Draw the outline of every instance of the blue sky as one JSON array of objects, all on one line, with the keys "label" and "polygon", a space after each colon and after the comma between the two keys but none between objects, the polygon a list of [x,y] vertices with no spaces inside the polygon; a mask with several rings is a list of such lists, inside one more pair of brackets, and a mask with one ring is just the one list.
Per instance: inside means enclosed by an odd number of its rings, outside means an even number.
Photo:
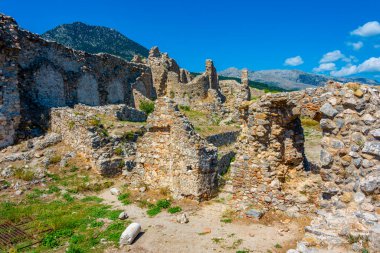
[{"label": "blue sky", "polygon": [[162,51],[168,52],[183,67],[193,71],[203,71],[205,58],[213,59],[218,71],[232,66],[240,68],[246,67],[253,70],[274,69],[298,69],[310,72],[317,72],[339,76],[362,76],[380,79],[380,0],[345,1],[337,0],[288,0],[244,1],[240,0],[228,1],[199,0],[165,1],[116,0],[110,1],[64,0],[0,0],[0,12],[13,16],[22,27],[36,33],[41,33],[61,24],[77,21],[114,28],[139,43],[149,48],[157,44]]}]

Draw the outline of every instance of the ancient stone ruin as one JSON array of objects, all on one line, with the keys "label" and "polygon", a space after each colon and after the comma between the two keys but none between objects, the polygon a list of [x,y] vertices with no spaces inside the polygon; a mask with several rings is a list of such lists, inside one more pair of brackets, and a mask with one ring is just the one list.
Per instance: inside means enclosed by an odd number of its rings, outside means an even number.
[{"label": "ancient stone ruin", "polygon": [[[151,49],[148,59],[134,58],[130,63],[107,53],[94,55],[68,48],[21,29],[11,17],[0,15],[0,147],[5,155],[0,158],[0,165],[6,167],[8,172],[13,162],[29,162],[38,157],[35,153],[49,146],[61,142],[83,156],[94,171],[106,177],[121,177],[130,185],[156,189],[167,188],[175,199],[187,198],[202,201],[213,198],[221,188],[232,195],[231,206],[243,215],[259,217],[270,210],[281,211],[290,217],[311,216],[311,224],[305,228],[306,234],[296,252],[304,252],[300,248],[322,246],[330,247],[346,244],[351,237],[358,238],[358,243],[367,243],[374,252],[380,248],[379,212],[380,208],[380,88],[354,83],[345,84],[330,82],[323,87],[276,94],[257,93],[260,97],[253,97],[249,86],[248,71],[243,69],[240,83],[234,80],[219,80],[213,61],[206,60],[205,72],[195,76],[183,69],[165,53],[161,53],[156,46]],[[312,165],[305,154],[305,136],[301,121],[303,116],[318,121],[322,130],[320,162]],[[204,115],[203,122],[215,121],[205,134],[193,119]],[[19,143],[26,147],[16,152],[12,145]],[[151,111],[141,109],[146,102],[151,107]],[[221,179],[227,173],[229,179]]]},{"label": "ancient stone ruin", "polygon": [[179,111],[175,103],[167,98],[157,100],[156,104],[157,108],[154,113],[150,115],[147,121],[147,131],[144,135],[137,143],[137,150],[136,158],[137,166],[136,170],[142,177],[142,181],[151,187],[158,188],[169,188],[175,197],[186,197],[200,200],[210,198],[217,188],[217,149],[199,136],[195,131],[191,123]]}]

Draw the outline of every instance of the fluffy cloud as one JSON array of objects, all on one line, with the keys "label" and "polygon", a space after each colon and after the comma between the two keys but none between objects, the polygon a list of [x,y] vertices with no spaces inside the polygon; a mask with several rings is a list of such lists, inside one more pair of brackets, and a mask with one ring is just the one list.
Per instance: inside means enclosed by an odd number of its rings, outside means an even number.
[{"label": "fluffy cloud", "polygon": [[289,66],[298,66],[303,64],[304,62],[301,56],[294,56],[296,57],[287,58],[284,63],[284,65]]},{"label": "fluffy cloud", "polygon": [[359,42],[349,42],[348,45],[352,47],[354,50],[358,50],[362,48],[364,44],[363,43],[362,41],[357,41]]},{"label": "fluffy cloud", "polygon": [[334,50],[336,51],[329,52],[324,55],[320,61],[320,63],[326,63],[333,62],[343,59],[341,60],[347,59],[345,55],[340,52],[342,51],[338,50]]},{"label": "fluffy cloud", "polygon": [[377,57],[373,57],[369,59],[368,59],[358,66],[358,71],[359,73],[364,72],[380,72],[380,57],[376,58]]},{"label": "fluffy cloud", "polygon": [[380,57],[376,58],[377,57],[373,57],[368,59],[362,63],[358,65],[350,65],[350,64],[344,67],[337,71],[332,71],[329,73],[333,76],[346,76],[359,73],[370,72],[380,72]]},{"label": "fluffy cloud", "polygon": [[319,66],[319,67],[314,68],[313,71],[315,72],[319,72],[332,71],[336,69],[336,67],[335,63],[321,63]]},{"label": "fluffy cloud", "polygon": [[353,65],[348,65],[344,67],[337,71],[333,71],[329,73],[333,76],[339,77],[343,76],[347,76],[358,73],[357,72],[357,66]]},{"label": "fluffy cloud", "polygon": [[351,35],[355,35],[364,37],[368,37],[378,35],[380,34],[380,23],[376,21],[372,21],[367,23],[362,26],[358,27],[358,28],[351,32]]}]

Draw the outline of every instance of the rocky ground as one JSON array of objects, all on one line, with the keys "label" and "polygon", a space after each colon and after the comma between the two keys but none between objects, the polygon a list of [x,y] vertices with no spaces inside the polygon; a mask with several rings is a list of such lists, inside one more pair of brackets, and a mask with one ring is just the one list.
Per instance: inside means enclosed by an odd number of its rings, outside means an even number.
[{"label": "rocky ground", "polygon": [[[25,247],[19,251],[45,252],[52,251],[65,252],[219,252],[284,252],[297,246],[297,241],[304,237],[304,226],[309,224],[311,217],[290,218],[281,213],[267,213],[259,220],[242,215],[230,208],[231,194],[222,190],[216,198],[200,204],[189,200],[174,201],[166,189],[150,190],[145,186],[134,188],[128,187],[122,177],[107,179],[95,173],[86,159],[61,142],[57,135],[52,134],[45,137],[22,143],[2,151],[1,156],[2,172],[1,188],[0,223],[11,221],[31,236],[23,239],[14,247],[19,248]],[[118,242],[121,233],[130,222],[139,222],[143,230],[133,245],[119,248]],[[162,200],[168,200],[171,208],[154,209]],[[128,219],[119,220],[119,214],[124,211],[129,215]],[[120,195],[111,193],[111,188],[120,190]],[[29,166],[22,161],[27,157]]]}]

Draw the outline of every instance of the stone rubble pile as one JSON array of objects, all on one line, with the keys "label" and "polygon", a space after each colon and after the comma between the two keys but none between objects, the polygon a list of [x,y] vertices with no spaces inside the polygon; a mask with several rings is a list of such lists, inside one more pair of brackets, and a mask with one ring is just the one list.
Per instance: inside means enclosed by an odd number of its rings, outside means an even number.
[{"label": "stone rubble pile", "polygon": [[[118,124],[114,117],[118,117],[120,114],[132,116],[134,118],[122,118],[125,120],[135,121],[139,119],[145,119],[144,113],[136,111],[135,109],[122,106],[90,107],[80,105],[73,108],[53,108],[51,111],[51,130],[62,135],[63,142],[70,146],[77,151],[85,155],[90,161],[93,167],[97,169],[99,173],[105,176],[113,176],[122,173],[123,170],[131,170],[134,166],[134,156],[136,152],[136,142],[137,136],[143,132],[143,129],[135,129],[121,126],[120,129],[116,128],[116,132],[109,132],[102,123],[102,120],[107,120]],[[130,113],[125,114],[126,110]]]}]

